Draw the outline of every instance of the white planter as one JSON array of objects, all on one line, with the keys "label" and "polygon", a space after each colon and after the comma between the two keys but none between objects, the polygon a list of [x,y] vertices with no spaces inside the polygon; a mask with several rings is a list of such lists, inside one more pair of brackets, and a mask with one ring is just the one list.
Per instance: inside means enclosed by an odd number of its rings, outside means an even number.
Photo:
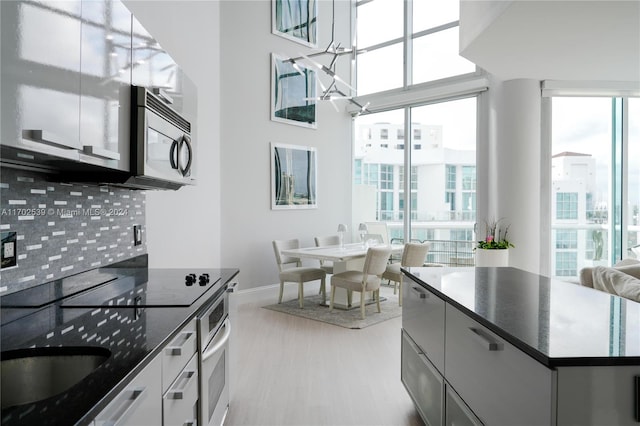
[{"label": "white planter", "polygon": [[509,249],[484,249],[476,248],[475,253],[475,266],[480,267],[505,267],[509,266]]}]

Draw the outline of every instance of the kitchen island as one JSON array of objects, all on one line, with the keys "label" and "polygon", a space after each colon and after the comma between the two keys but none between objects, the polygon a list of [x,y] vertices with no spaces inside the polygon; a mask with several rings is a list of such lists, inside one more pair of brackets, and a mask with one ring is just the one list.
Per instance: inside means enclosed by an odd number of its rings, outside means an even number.
[{"label": "kitchen island", "polygon": [[[84,348],[103,349],[108,353],[106,360],[76,384],[50,398],[6,407],[3,400],[2,425],[89,425],[114,404],[115,398],[121,397],[131,383],[153,367],[155,373],[146,376],[158,382],[157,389],[143,396],[161,408],[153,412],[160,420],[149,416],[146,424],[168,424],[162,410],[162,400],[177,373],[171,372],[171,368],[181,370],[186,360],[174,368],[172,364],[180,353],[197,361],[198,356],[190,354],[197,345],[195,325],[197,317],[204,308],[232,285],[239,271],[235,269],[210,269],[211,282],[191,283],[185,277],[190,270],[149,270],[145,267],[135,268],[106,267],[1,297],[2,311],[1,346],[4,360],[9,354],[36,348],[69,348],[82,354]],[[106,277],[110,280],[95,286],[92,279],[101,281]],[[197,413],[187,407],[195,421]],[[48,303],[42,303],[53,298],[57,300]],[[135,420],[123,423],[138,424]]]},{"label": "kitchen island", "polygon": [[640,421],[640,304],[578,285],[554,280],[513,268],[403,268],[406,279],[403,305],[402,360],[402,379],[418,410],[428,424],[541,425],[634,425]]}]

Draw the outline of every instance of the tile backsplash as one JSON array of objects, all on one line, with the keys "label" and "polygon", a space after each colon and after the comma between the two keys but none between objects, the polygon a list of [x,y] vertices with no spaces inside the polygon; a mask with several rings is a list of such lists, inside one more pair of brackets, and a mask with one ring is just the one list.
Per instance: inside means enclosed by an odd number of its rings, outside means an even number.
[{"label": "tile backsplash", "polygon": [[[50,281],[134,257],[146,253],[145,222],[145,192],[109,186],[61,183],[48,181],[48,175],[3,167],[0,171],[0,232],[15,231],[17,235],[17,265],[0,270],[0,296]],[[134,246],[134,225],[142,225],[142,244]]]}]

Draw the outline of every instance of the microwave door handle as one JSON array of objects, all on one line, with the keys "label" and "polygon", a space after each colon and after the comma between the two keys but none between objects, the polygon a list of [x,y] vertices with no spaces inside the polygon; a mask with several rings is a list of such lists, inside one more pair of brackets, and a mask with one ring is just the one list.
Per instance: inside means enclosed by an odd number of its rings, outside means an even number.
[{"label": "microwave door handle", "polygon": [[182,148],[182,144],[186,145],[187,149],[188,155],[187,163],[184,169],[180,168],[180,171],[183,176],[187,176],[189,173],[192,165],[193,155],[193,150],[191,142],[189,137],[185,135],[181,138],[181,146],[180,151]]},{"label": "microwave door handle", "polygon": [[170,158],[171,167],[174,169],[178,169],[179,167],[179,151],[178,147],[179,143],[177,140],[173,140],[172,144],[171,145],[169,158]]}]

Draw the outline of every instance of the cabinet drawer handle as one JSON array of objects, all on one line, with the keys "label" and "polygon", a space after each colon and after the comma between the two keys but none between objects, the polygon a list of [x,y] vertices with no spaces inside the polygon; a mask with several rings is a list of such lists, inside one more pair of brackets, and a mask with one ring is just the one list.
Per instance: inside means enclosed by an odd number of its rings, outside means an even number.
[{"label": "cabinet drawer handle", "polygon": [[480,343],[489,351],[500,351],[504,348],[502,343],[492,341],[489,337],[484,335],[481,330],[471,327],[469,329],[476,340]]},{"label": "cabinet drawer handle", "polygon": [[184,348],[188,342],[196,332],[190,331],[187,332],[182,332],[172,343],[176,342],[180,337],[184,336],[182,344],[178,345],[170,345],[165,348],[165,353],[170,356],[181,356],[183,348]]},{"label": "cabinet drawer handle", "polygon": [[416,292],[419,294],[419,298],[422,299],[430,298],[427,292],[415,286],[410,287]]},{"label": "cabinet drawer handle", "polygon": [[88,145],[83,146],[83,152],[84,154],[99,158],[111,160],[120,160],[120,154],[117,152],[94,146]]},{"label": "cabinet drawer handle", "polygon": [[134,412],[136,407],[140,405],[145,398],[147,392],[146,387],[130,389],[130,396],[126,398],[121,405],[121,406],[113,410],[114,415],[120,413],[114,418],[110,418],[100,421],[96,419],[96,424],[106,426],[106,425],[113,426],[124,425],[130,414]]},{"label": "cabinet drawer handle", "polygon": [[188,420],[182,425],[185,426],[195,426],[197,424],[195,419],[190,419],[192,420]]},{"label": "cabinet drawer handle", "polygon": [[77,150],[80,148],[78,143],[68,143],[64,141],[61,137],[48,131],[40,129],[26,129],[22,130],[22,134],[23,138],[36,142],[52,146],[57,148],[66,149]]},{"label": "cabinet drawer handle", "polygon": [[180,382],[184,382],[184,385],[179,389],[172,389],[167,392],[167,399],[174,399],[179,400],[184,399],[184,394],[186,389],[195,381],[194,378],[197,378],[196,372],[193,370],[185,370],[181,375],[180,379],[176,383],[177,386]]},{"label": "cabinet drawer handle", "polygon": [[635,420],[640,423],[640,376],[636,376],[634,377],[635,399]]}]

